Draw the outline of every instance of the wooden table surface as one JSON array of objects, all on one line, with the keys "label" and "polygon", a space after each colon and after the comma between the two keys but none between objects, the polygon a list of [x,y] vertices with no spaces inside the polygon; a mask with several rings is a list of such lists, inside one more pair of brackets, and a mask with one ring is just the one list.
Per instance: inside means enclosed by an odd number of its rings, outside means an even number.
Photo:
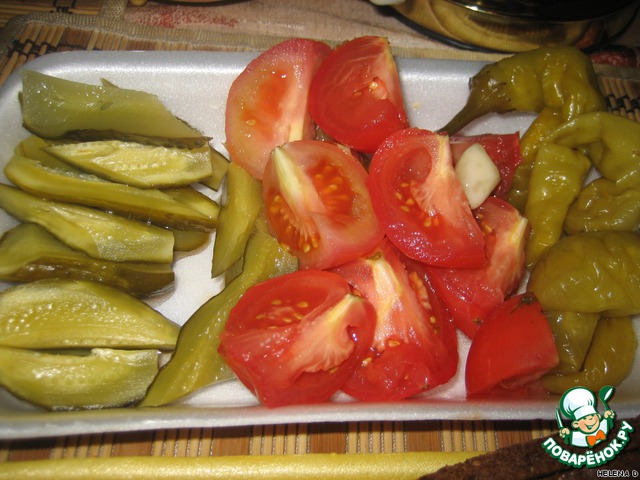
[{"label": "wooden table surface", "polygon": [[[401,55],[437,58],[493,60],[502,56],[461,50],[433,41],[390,16],[382,14],[367,2],[362,0],[318,2],[324,6],[311,21],[298,0],[258,0],[254,2],[224,2],[218,6],[182,6],[167,2],[149,2],[143,7],[129,6],[125,0],[78,0],[65,3],[59,0],[23,0],[3,3],[0,7],[0,47],[0,86],[16,68],[33,59],[51,52],[73,50],[260,50],[287,36],[300,35],[300,24],[305,23],[305,35],[333,41],[369,33],[386,35]],[[0,463],[53,459],[135,457],[191,458],[329,453],[348,454],[398,454],[422,452],[452,452],[483,453],[544,437],[558,430],[554,421],[533,419],[525,421],[461,421],[443,420],[421,421],[292,424],[218,428],[164,429],[130,432],[106,432],[82,435],[0,440]],[[599,70],[601,86],[608,98],[612,111],[640,120],[639,108],[640,76],[637,69],[626,70],[624,75],[607,67]],[[247,3],[258,9],[261,14],[250,17],[246,14]],[[636,29],[630,37],[630,42],[635,42]],[[272,23],[264,21],[271,11]]]}]

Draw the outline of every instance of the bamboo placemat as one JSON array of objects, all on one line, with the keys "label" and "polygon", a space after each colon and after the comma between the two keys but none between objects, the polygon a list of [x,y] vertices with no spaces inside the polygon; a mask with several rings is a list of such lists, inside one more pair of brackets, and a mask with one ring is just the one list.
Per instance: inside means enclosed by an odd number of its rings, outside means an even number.
[{"label": "bamboo placemat", "polygon": [[4,27],[8,21],[17,16],[29,14],[35,12],[57,12],[69,14],[80,15],[84,14],[89,15],[98,15],[103,4],[103,0],[3,0],[0,10],[0,28]]},{"label": "bamboo placemat", "polygon": [[[332,423],[272,425],[230,428],[165,429],[151,431],[76,435],[51,438],[0,441],[0,462],[43,459],[140,456],[169,457],[197,457],[247,455],[278,455],[324,453],[362,454],[418,452],[485,452],[543,437],[558,429],[552,421],[429,421]],[[219,50],[234,51],[263,49],[281,40],[276,37],[259,36],[254,38],[209,32],[179,31],[127,24],[112,16],[36,13],[10,20],[0,35],[0,84],[21,65],[39,56],[54,52],[77,50]],[[612,111],[640,120],[640,71],[636,69],[599,68],[599,79]],[[441,52],[404,50],[399,55],[440,58]],[[478,54],[474,58],[492,60],[495,56]],[[460,57],[469,58],[469,52],[461,52]]]}]

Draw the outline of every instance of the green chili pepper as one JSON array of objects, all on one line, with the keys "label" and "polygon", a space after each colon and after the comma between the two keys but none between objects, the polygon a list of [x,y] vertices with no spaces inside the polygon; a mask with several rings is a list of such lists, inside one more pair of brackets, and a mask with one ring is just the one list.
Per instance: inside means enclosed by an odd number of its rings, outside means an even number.
[{"label": "green chili pepper", "polygon": [[542,384],[549,392],[561,394],[573,386],[582,386],[593,391],[597,391],[605,385],[617,386],[627,377],[633,365],[637,343],[631,319],[627,316],[617,318],[603,318],[599,320],[593,334],[593,338],[581,370],[567,375],[547,375],[542,377]]},{"label": "green chili pepper", "polygon": [[592,340],[593,334],[597,325],[600,315],[596,313],[589,314],[564,311],[556,311],[552,312],[545,312],[550,324],[558,350],[560,364],[551,372],[565,375],[579,371],[582,366]]},{"label": "green chili pepper", "polygon": [[609,180],[625,185],[640,186],[640,123],[624,117],[606,112],[593,112],[579,115],[556,129],[548,136],[547,141],[573,148],[580,147],[586,148],[587,155],[603,177]]},{"label": "green chili pepper", "polygon": [[531,51],[518,53],[486,66],[471,79],[469,97],[465,106],[442,130],[454,134],[472,121],[488,113],[505,113],[513,111],[540,113],[523,137],[522,144],[523,161],[517,170],[508,200],[522,212],[528,192],[530,168],[538,147],[549,132],[561,123],[586,112],[606,110],[606,103],[598,87],[595,72],[588,56],[575,47],[543,47]]},{"label": "green chili pepper", "polygon": [[525,216],[528,220],[531,227],[531,233],[526,245],[526,264],[532,266],[546,250],[560,239],[563,233],[563,227],[566,215],[570,205],[578,195],[581,190],[586,176],[591,165],[588,159],[583,155],[569,148],[552,144],[544,144],[539,148],[532,166],[530,181],[530,189],[525,208]]},{"label": "green chili pepper", "polygon": [[640,227],[640,188],[626,187],[606,179],[602,178],[593,181],[583,188],[578,197],[570,207],[565,218],[564,229],[569,234],[607,230],[615,230],[638,231]]},{"label": "green chili pepper", "polygon": [[535,294],[545,311],[569,311],[583,313],[599,313],[605,316],[617,316],[640,314],[640,235],[632,232],[614,231],[603,231],[577,234],[565,237],[548,249],[532,269],[527,288]]}]

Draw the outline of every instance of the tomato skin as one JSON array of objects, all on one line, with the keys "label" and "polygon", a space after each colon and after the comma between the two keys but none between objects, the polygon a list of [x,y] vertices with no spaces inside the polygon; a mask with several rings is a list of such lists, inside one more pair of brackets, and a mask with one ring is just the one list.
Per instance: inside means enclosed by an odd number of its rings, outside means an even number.
[{"label": "tomato skin", "polygon": [[445,304],[452,316],[457,327],[469,338],[474,338],[489,313],[518,288],[525,272],[525,244],[529,231],[527,222],[514,207],[505,201],[496,197],[488,197],[483,204],[473,212],[485,236],[485,249],[488,262],[485,267],[472,269],[466,268],[453,269],[425,266],[424,269],[439,296]]},{"label": "tomato skin", "polygon": [[326,402],[343,384],[361,362],[371,345],[375,323],[375,313],[372,306],[363,298],[353,295],[347,282],[334,273],[315,270],[305,270],[270,279],[249,289],[232,310],[220,338],[219,352],[243,384],[251,390],[264,405],[271,408],[284,405]]},{"label": "tomato skin", "polygon": [[490,313],[483,328],[478,332],[471,344],[466,361],[465,380],[468,397],[489,393],[495,389],[519,390],[526,387],[558,364],[558,353],[549,323],[536,298],[530,293],[524,293],[512,297],[501,304]]},{"label": "tomato skin", "polygon": [[273,148],[288,141],[315,138],[315,125],[310,116],[308,106],[308,98],[311,81],[322,61],[331,49],[327,44],[309,39],[295,38],[278,44],[262,53],[250,63],[233,82],[229,91],[225,113],[225,121],[226,147],[232,160],[247,170],[254,178],[261,179],[265,165]]},{"label": "tomato skin", "polygon": [[505,134],[484,134],[472,136],[467,136],[455,135],[450,138],[453,160],[455,164],[457,160],[468,147],[475,143],[482,145],[497,167],[501,178],[500,182],[491,194],[497,197],[506,200],[507,193],[511,188],[516,169],[523,159],[520,147],[520,134],[517,132]]},{"label": "tomato skin", "polygon": [[402,261],[402,255],[386,238],[381,244],[368,255],[332,270],[344,278],[375,307],[377,320],[373,343],[365,361],[358,367],[342,388],[345,393],[364,401],[391,401],[404,399],[446,383],[455,375],[458,363],[457,340],[455,329],[447,313],[428,284]]},{"label": "tomato skin", "polygon": [[365,36],[343,43],[332,50],[323,62],[312,82],[310,93],[310,109],[312,117],[323,130],[339,142],[365,153],[373,153],[384,139],[393,132],[408,127],[408,122],[403,100],[397,68],[387,38],[373,36]]},{"label": "tomato skin", "polygon": [[373,248],[382,240],[384,233],[371,204],[371,199],[366,184],[367,172],[360,162],[346,150],[334,144],[315,140],[302,140],[287,143],[275,149],[266,167],[263,182],[263,195],[266,214],[271,227],[279,241],[298,257],[300,268],[326,269],[357,258]]},{"label": "tomato skin", "polygon": [[389,239],[407,256],[431,265],[454,268],[479,268],[486,264],[483,235],[472,213],[462,187],[453,167],[447,135],[411,128],[396,132],[385,140],[373,156],[369,169],[368,185],[374,208]]}]

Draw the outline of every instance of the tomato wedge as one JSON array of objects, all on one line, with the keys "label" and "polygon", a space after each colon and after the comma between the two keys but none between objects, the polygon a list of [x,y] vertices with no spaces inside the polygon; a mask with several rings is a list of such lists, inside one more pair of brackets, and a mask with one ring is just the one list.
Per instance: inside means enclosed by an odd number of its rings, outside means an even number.
[{"label": "tomato wedge", "polygon": [[263,181],[263,196],[265,204],[265,211],[271,227],[279,241],[298,257],[301,268],[326,269],[357,258],[371,250],[382,240],[384,233],[373,209],[366,184],[367,172],[360,162],[345,149],[334,144],[315,140],[302,140],[288,143],[276,148],[266,166]]},{"label": "tomato wedge", "polygon": [[466,361],[465,379],[468,397],[490,392],[495,389],[516,391],[525,389],[558,364],[558,352],[549,323],[537,299],[530,293],[523,293],[512,297],[501,304],[490,313],[483,328],[479,330],[471,344]]},{"label": "tomato wedge", "polygon": [[408,257],[436,266],[459,268],[477,268],[485,266],[484,237],[472,213],[460,182],[457,177],[452,162],[448,136],[425,130],[411,128],[397,132],[386,139],[374,155],[370,164],[368,184],[374,209],[389,239]]},{"label": "tomato wedge", "polygon": [[382,37],[372,36],[364,36],[344,43],[338,46],[325,58],[311,84],[310,97],[310,109],[311,115],[322,130],[339,142],[365,153],[373,153],[384,139],[393,132],[408,127],[408,121],[404,106],[398,71],[388,40]]},{"label": "tomato wedge", "polygon": [[331,49],[324,43],[308,39],[294,38],[278,44],[262,53],[249,64],[234,81],[230,88],[226,104],[225,121],[226,147],[232,160],[247,170],[254,178],[261,179],[265,165],[273,148],[285,142],[315,137],[315,126],[308,111],[308,98],[311,81],[322,61]]},{"label": "tomato wedge", "polygon": [[378,247],[365,257],[332,270],[344,278],[375,307],[377,319],[373,344],[365,359],[341,388],[344,392],[358,399],[366,401],[389,401],[403,399],[434,388],[447,382],[455,375],[458,361],[457,340],[454,326],[446,312],[431,290],[418,274],[405,266],[398,251],[386,238]]},{"label": "tomato wedge", "polygon": [[493,161],[497,167],[501,178],[500,182],[491,194],[505,200],[507,192],[511,189],[516,169],[523,159],[520,147],[520,134],[517,132],[505,134],[484,134],[473,136],[467,136],[455,135],[450,138],[453,160],[455,165],[457,160],[467,148],[475,143],[482,145],[489,156]]},{"label": "tomato wedge", "polygon": [[463,268],[453,269],[425,266],[425,270],[438,295],[447,307],[452,316],[457,327],[470,338],[474,338],[477,332],[482,326],[487,315],[509,295],[517,289],[524,275],[525,263],[524,247],[528,234],[528,223],[512,205],[496,197],[488,197],[483,204],[473,212],[485,236],[485,249],[489,264],[482,268]]},{"label": "tomato wedge", "polygon": [[231,311],[220,340],[219,352],[243,384],[249,388],[266,407],[275,407],[285,405],[314,403],[326,401],[337,391],[360,363],[370,348],[375,324],[375,313],[372,306],[364,299],[353,294],[347,282],[334,273],[314,270],[307,270],[292,273],[263,282],[249,289]]}]

